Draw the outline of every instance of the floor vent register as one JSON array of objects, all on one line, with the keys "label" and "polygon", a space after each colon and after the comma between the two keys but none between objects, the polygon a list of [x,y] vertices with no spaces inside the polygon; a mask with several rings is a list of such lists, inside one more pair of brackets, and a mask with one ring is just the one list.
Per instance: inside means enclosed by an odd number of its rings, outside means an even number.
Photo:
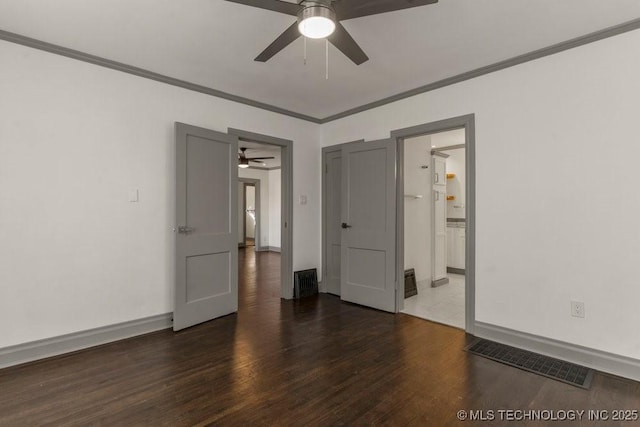
[{"label": "floor vent register", "polygon": [[467,347],[467,351],[480,356],[527,371],[534,373],[572,385],[585,389],[590,387],[593,375],[593,371],[589,368],[525,350],[498,343],[483,339],[480,339]]},{"label": "floor vent register", "polygon": [[318,287],[317,272],[315,268],[313,269],[303,270],[294,272],[294,299],[304,298],[318,294]]}]

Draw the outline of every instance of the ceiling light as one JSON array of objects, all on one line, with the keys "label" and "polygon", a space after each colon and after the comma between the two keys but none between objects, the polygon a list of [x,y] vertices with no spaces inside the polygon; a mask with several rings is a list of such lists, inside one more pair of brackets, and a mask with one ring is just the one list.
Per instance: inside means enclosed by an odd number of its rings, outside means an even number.
[{"label": "ceiling light", "polygon": [[309,38],[318,39],[327,37],[334,32],[336,25],[336,19],[335,12],[328,6],[321,4],[314,4],[302,9],[298,15],[298,28],[301,34]]},{"label": "ceiling light", "polygon": [[248,160],[240,160],[238,166],[240,168],[247,168],[249,167]]}]

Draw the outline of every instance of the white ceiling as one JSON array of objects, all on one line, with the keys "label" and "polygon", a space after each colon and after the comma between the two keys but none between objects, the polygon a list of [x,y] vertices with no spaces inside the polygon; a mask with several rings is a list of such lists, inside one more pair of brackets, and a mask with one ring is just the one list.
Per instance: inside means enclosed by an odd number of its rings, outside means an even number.
[{"label": "white ceiling", "polygon": [[344,25],[371,60],[357,67],[331,45],[329,52],[329,80],[325,80],[324,41],[308,41],[308,63],[303,65],[303,38],[298,39],[266,63],[253,62],[253,58],[293,22],[295,17],[219,0],[0,0],[0,29],[102,57],[304,114],[322,118],[415,88],[640,17],[640,0],[441,0],[437,4],[345,21]]}]

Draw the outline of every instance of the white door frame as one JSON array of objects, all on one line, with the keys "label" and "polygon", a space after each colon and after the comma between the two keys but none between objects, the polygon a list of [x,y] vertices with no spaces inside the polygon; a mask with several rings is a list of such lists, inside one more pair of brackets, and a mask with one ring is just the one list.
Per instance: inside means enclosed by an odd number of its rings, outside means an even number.
[{"label": "white door frame", "polygon": [[227,134],[238,136],[239,140],[244,140],[273,145],[281,147],[281,263],[281,298],[286,299],[293,299],[293,273],[292,250],[293,242],[292,229],[293,207],[293,141],[234,128],[228,128]]},{"label": "white door frame", "polygon": [[396,308],[398,312],[404,308],[404,150],[404,139],[458,129],[465,128],[466,190],[465,208],[466,212],[465,282],[465,331],[470,334],[474,334],[475,328],[475,192],[475,114],[470,114],[457,117],[396,130],[391,132],[391,137],[397,140],[397,175],[396,222],[397,226],[396,233],[396,269],[397,277]]}]

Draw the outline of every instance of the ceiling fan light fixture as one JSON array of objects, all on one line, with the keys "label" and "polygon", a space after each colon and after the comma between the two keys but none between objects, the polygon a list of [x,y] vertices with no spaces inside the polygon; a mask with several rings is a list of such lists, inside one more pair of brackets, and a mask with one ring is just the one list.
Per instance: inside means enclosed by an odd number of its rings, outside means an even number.
[{"label": "ceiling fan light fixture", "polygon": [[303,36],[314,39],[326,38],[333,33],[336,27],[336,16],[334,11],[328,6],[316,4],[305,7],[298,13],[298,29]]}]

